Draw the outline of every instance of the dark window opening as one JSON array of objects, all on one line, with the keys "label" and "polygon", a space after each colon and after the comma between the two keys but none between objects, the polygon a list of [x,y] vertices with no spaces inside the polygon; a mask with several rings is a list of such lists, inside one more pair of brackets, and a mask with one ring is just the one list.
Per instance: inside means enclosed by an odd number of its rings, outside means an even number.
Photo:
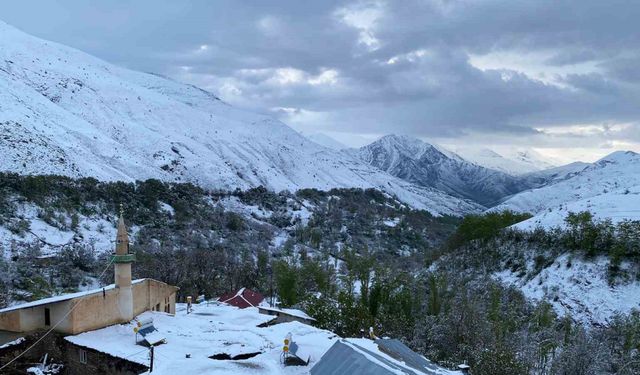
[{"label": "dark window opening", "polygon": [[156,306],[155,310],[158,311],[160,311],[160,304],[159,302]]},{"label": "dark window opening", "polygon": [[44,311],[45,324],[46,326],[50,326],[51,325],[50,314],[50,310],[49,308],[45,308]]}]

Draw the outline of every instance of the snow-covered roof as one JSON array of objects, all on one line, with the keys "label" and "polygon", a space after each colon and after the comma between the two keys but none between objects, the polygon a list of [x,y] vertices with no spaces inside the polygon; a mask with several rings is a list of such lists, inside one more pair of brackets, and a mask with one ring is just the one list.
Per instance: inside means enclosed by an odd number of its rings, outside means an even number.
[{"label": "snow-covered roof", "polygon": [[[285,374],[289,375],[308,374],[311,366],[319,360],[338,338],[334,333],[297,322],[286,323],[265,327],[257,327],[271,320],[272,316],[260,314],[257,307],[242,309],[224,304],[214,303],[193,304],[193,313],[187,314],[185,304],[177,304],[175,316],[159,312],[145,312],[138,319],[152,318],[154,327],[166,338],[166,343],[156,346],[154,350],[155,357],[153,375],[182,373],[197,374],[211,373],[248,374]],[[148,366],[148,351],[145,347],[135,344],[133,329],[135,324],[116,325],[64,338],[74,344]],[[284,339],[288,333],[292,334],[293,340],[299,347],[297,355],[304,360],[310,359],[310,366],[284,368],[280,362],[280,358]],[[233,357],[240,354],[261,353],[252,358],[244,360],[214,360],[209,357],[223,353]]]},{"label": "snow-covered roof", "polygon": [[[273,317],[259,313],[258,308],[241,309],[221,303],[194,304],[192,313],[187,314],[186,305],[177,303],[175,316],[159,312],[146,312],[137,318],[143,320],[153,319],[153,325],[166,339],[166,343],[154,347],[155,356],[153,374],[159,375],[180,373],[197,374],[275,374],[298,375],[314,373],[314,367],[337,341],[354,349],[364,360],[386,370],[385,374],[440,375],[454,375],[460,372],[446,370],[430,363],[430,372],[422,372],[380,350],[377,343],[368,339],[342,339],[330,331],[322,330],[296,321],[265,327],[257,327]],[[117,325],[64,338],[71,343],[144,365],[149,366],[148,348],[135,343],[133,328],[136,324]],[[284,367],[281,362],[283,341],[289,332],[298,348],[296,355],[305,361],[309,360],[309,366]],[[260,353],[248,359],[238,360],[217,360],[210,358],[217,354],[226,354],[227,358],[250,353]],[[425,358],[414,353],[413,357],[419,357],[427,362]]]},{"label": "snow-covered roof", "polygon": [[251,307],[258,307],[265,297],[261,294],[252,290],[243,287],[235,293],[229,293],[219,297],[218,301],[242,308]]},{"label": "snow-covered roof", "polygon": [[262,310],[272,311],[273,312],[286,314],[295,317],[301,318],[303,319],[315,321],[315,319],[310,316],[303,311],[297,309],[281,308],[276,308],[264,306],[260,306],[259,309]]},{"label": "snow-covered roof", "polygon": [[[101,293],[105,290],[110,290],[115,288],[115,284],[111,284],[102,288],[61,295],[34,301],[18,305],[12,306],[2,309],[0,309],[0,313],[3,313],[11,311],[40,306],[69,300],[94,294]],[[144,281],[148,279],[139,279],[132,281],[132,284],[136,284]]]},{"label": "snow-covered roof", "polygon": [[26,339],[23,337],[19,337],[9,342],[4,342],[0,341],[0,349],[4,349],[13,346],[18,345],[25,341]]}]

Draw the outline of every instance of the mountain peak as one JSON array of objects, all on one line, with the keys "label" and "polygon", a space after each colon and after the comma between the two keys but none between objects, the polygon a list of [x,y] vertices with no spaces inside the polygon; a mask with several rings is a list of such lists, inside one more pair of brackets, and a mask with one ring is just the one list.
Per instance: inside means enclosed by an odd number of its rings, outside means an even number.
[{"label": "mountain peak", "polygon": [[631,151],[615,151],[600,159],[593,164],[600,167],[605,166],[609,164],[629,164],[640,163],[640,156],[638,153]]},{"label": "mountain peak", "polygon": [[433,150],[439,152],[434,146],[417,138],[407,135],[402,135],[390,134],[382,137],[368,146],[363,147],[382,147],[386,148],[387,152],[392,153],[397,152],[413,159],[419,159],[426,152]]},{"label": "mountain peak", "polygon": [[484,205],[490,205],[502,198],[530,187],[519,182],[516,178],[501,172],[479,166],[464,159],[455,153],[412,137],[392,134],[383,137],[376,141],[358,150],[358,156],[366,162],[395,176],[416,184],[441,190],[458,197],[470,199]]}]

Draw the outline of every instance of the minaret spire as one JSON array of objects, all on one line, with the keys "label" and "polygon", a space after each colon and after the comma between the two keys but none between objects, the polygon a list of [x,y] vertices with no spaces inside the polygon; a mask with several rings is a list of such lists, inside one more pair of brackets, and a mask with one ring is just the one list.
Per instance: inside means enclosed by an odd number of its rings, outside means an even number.
[{"label": "minaret spire", "polygon": [[123,212],[124,212],[122,204],[120,206],[120,215],[118,221],[116,241],[116,255],[125,255],[129,254],[129,242],[128,235],[125,222],[124,221]]},{"label": "minaret spire", "polygon": [[120,214],[118,220],[116,240],[116,246],[115,253],[113,257],[113,262],[115,265],[115,285],[118,292],[118,308],[122,322],[127,322],[133,319],[133,301],[132,286],[131,265],[135,260],[135,254],[130,253],[129,248],[129,240],[124,217],[124,210],[122,204],[120,206]]}]

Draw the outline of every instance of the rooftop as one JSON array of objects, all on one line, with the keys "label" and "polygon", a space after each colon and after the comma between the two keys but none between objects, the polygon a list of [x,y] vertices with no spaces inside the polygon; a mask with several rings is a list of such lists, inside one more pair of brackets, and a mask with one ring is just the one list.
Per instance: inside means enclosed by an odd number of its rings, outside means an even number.
[{"label": "rooftop", "polygon": [[[43,305],[65,301],[94,294],[101,293],[105,290],[110,290],[115,288],[115,284],[110,284],[110,285],[97,289],[55,296],[30,302],[12,306],[2,309],[0,309],[0,313],[3,313],[16,310],[35,307]],[[132,284],[136,284],[144,281],[147,279],[139,279],[132,281]]]},{"label": "rooftop", "polygon": [[[375,341],[363,338],[339,339],[335,344],[312,370],[311,375],[329,375],[346,374],[359,375],[363,374],[372,375],[386,375],[390,374],[407,375],[459,375],[460,372],[447,370],[432,363],[422,356],[408,349],[404,350],[381,351],[381,346],[397,341],[385,339]],[[397,348],[392,346],[393,350]]]},{"label": "rooftop", "polygon": [[[308,374],[311,366],[329,349],[338,338],[334,333],[316,328],[297,322],[279,324],[263,328],[256,327],[269,321],[274,317],[258,313],[258,308],[240,309],[229,305],[212,302],[193,305],[193,313],[187,314],[185,304],[177,304],[175,316],[159,312],[144,312],[138,319],[152,318],[155,327],[166,339],[166,343],[155,347],[154,374],[198,373],[261,374]],[[148,366],[148,351],[145,347],[135,344],[134,324],[130,322],[64,338],[75,344]],[[305,360],[311,359],[309,367],[283,367],[280,362],[280,357],[284,338],[290,331],[299,348],[298,355]],[[231,357],[251,353],[261,353],[251,358],[243,360],[214,360],[209,357],[218,354],[226,354]],[[188,353],[191,358],[185,358]]]},{"label": "rooftop", "polygon": [[[311,369],[334,344],[339,341],[356,348],[371,361],[382,364],[399,374],[421,374],[403,363],[381,352],[374,341],[367,339],[342,339],[331,332],[297,322],[289,322],[261,328],[257,326],[272,320],[272,316],[260,314],[257,307],[242,309],[222,303],[211,302],[193,305],[193,313],[187,314],[185,304],[176,304],[176,316],[158,312],[146,312],[137,318],[143,321],[151,318],[157,331],[166,338],[166,343],[155,347],[154,375],[186,373],[193,374],[208,373],[249,374],[253,375],[268,374],[301,375],[310,373]],[[75,344],[148,366],[148,349],[135,343],[134,324],[130,323],[105,328],[64,338]],[[304,360],[310,359],[309,366],[284,368],[280,361],[284,339],[289,332],[298,347],[297,355]],[[427,374],[450,375],[460,373],[439,369]],[[231,360],[227,358],[242,355],[256,354],[247,359]],[[211,359],[215,355],[228,360]]]},{"label": "rooftop", "polygon": [[259,306],[259,309],[262,310],[270,311],[279,313],[283,313],[291,316],[300,318],[308,320],[315,321],[315,319],[308,315],[303,311],[295,309],[283,308],[276,308],[264,306]]}]

